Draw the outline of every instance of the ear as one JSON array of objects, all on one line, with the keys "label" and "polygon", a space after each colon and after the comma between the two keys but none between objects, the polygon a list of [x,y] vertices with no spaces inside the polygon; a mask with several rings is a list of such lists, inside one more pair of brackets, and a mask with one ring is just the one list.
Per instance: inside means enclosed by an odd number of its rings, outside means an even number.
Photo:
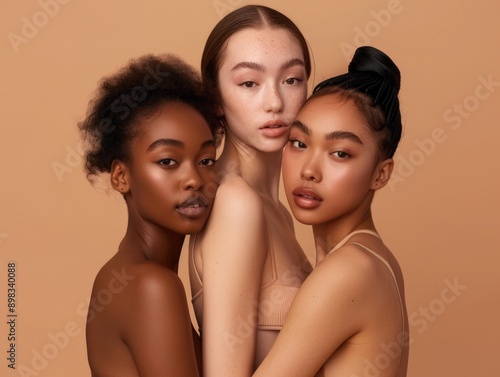
[{"label": "ear", "polygon": [[110,177],[111,184],[114,189],[124,195],[130,191],[129,179],[128,173],[128,169],[127,165],[123,162],[115,159],[112,163]]},{"label": "ear", "polygon": [[373,190],[378,190],[385,186],[388,182],[392,174],[394,163],[393,159],[389,158],[380,162],[377,166],[372,183],[371,188]]},{"label": "ear", "polygon": [[222,105],[218,104],[216,107],[216,113],[217,117],[222,118],[224,115],[224,113]]}]

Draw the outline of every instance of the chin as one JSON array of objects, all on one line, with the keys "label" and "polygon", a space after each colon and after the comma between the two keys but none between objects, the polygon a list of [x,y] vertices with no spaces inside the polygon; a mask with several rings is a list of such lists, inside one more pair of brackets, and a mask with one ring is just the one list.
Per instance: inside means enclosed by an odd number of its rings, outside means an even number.
[{"label": "chin", "polygon": [[287,143],[288,139],[289,138],[285,138],[282,140],[276,139],[268,141],[264,143],[260,146],[259,150],[266,153],[282,153],[283,150]]},{"label": "chin", "polygon": [[318,222],[313,213],[304,213],[303,210],[295,209],[292,207],[291,211],[295,219],[299,222],[305,225],[315,225],[320,222]]},{"label": "chin", "polygon": [[197,219],[195,220],[189,220],[187,221],[183,224],[177,227],[176,232],[176,233],[184,235],[187,235],[199,233],[204,228],[206,221],[206,219]]}]

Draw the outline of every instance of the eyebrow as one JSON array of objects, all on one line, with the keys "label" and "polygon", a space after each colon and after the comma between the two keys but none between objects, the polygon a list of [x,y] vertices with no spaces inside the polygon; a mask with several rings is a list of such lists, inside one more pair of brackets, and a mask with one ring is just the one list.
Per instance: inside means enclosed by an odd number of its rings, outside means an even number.
[{"label": "eyebrow", "polygon": [[303,133],[309,136],[311,136],[312,132],[311,132],[310,128],[301,122],[297,120],[296,120],[292,123],[291,127],[297,129]]},{"label": "eyebrow", "polygon": [[[262,65],[258,63],[252,62],[241,62],[237,64],[231,69],[231,71],[235,71],[237,70],[246,68],[256,70],[261,72],[265,72],[265,67]],[[281,70],[285,70],[292,67],[299,65],[300,66],[305,66],[305,64],[302,59],[295,58],[288,61],[287,61],[281,65]]]},{"label": "eyebrow", "polygon": [[351,132],[345,131],[335,131],[325,135],[325,139],[329,141],[330,140],[338,140],[347,139],[357,143],[363,145],[363,143],[359,137],[355,134]]},{"label": "eyebrow", "polygon": [[[184,148],[185,144],[181,141],[174,139],[164,138],[154,141],[152,144],[151,143],[147,149],[148,153],[149,152],[157,148],[164,146],[171,146],[179,148]],[[215,148],[215,142],[212,140],[206,140],[206,141],[202,143],[200,148],[205,148],[210,146],[214,146]]]},{"label": "eyebrow", "polygon": [[[351,132],[347,131],[334,131],[325,135],[325,139],[328,141],[335,140],[340,140],[347,139],[355,142],[359,144],[363,145],[363,143],[359,137],[355,134]],[[308,136],[312,136],[312,131],[308,126],[297,120],[292,123],[292,127],[297,129]]]},{"label": "eyebrow", "polygon": [[175,139],[163,138],[155,141],[151,144],[149,146],[147,150],[148,152],[160,147],[165,146],[173,146],[178,148],[182,148],[184,147],[184,143]]}]

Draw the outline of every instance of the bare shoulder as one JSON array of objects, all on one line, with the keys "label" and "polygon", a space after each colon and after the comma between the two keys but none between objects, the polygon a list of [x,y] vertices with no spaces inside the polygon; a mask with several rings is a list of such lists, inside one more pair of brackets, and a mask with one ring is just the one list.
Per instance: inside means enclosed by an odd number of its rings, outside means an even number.
[{"label": "bare shoulder", "polygon": [[[117,310],[134,310],[140,307],[144,304],[149,308],[151,302],[156,302],[158,305],[166,300],[172,303],[176,302],[182,305],[185,301],[184,292],[184,287],[180,278],[175,272],[158,264],[146,261],[138,263],[114,263],[113,259],[102,267],[97,275],[94,283],[93,292],[93,296],[98,300],[105,296],[106,301],[110,301],[108,306],[113,307]],[[172,304],[172,308],[177,307]]]},{"label": "bare shoulder", "polygon": [[330,303],[334,307],[342,307],[342,305],[347,305],[352,306],[356,303],[362,304],[367,302],[378,295],[381,285],[387,281],[387,267],[381,266],[380,261],[363,250],[359,246],[348,244],[325,257],[312,272],[308,277],[301,288],[302,291],[315,300],[320,300],[325,303]]},{"label": "bare shoulder", "polygon": [[323,332],[336,334],[335,338],[338,342],[337,346],[342,342],[365,327],[369,319],[374,313],[372,303],[378,298],[377,285],[373,280],[378,278],[378,267],[369,255],[354,245],[346,245],[325,257],[313,270],[301,286],[294,300],[290,311],[287,317],[287,322],[294,320],[298,325],[304,317],[315,318],[308,326],[309,331],[320,336]]},{"label": "bare shoulder", "polygon": [[152,262],[145,262],[136,264],[130,265],[127,273],[132,280],[130,291],[136,296],[137,301],[146,303],[154,302],[158,304],[165,300],[172,302],[176,300],[184,301],[184,287],[180,278],[175,272],[167,268]]},{"label": "bare shoulder", "polygon": [[361,248],[360,246],[352,244],[347,244],[334,252],[327,255],[320,263],[315,270],[319,278],[325,278],[329,275],[330,284],[340,284],[344,285],[351,290],[354,289],[360,289],[364,290],[367,286],[374,284],[380,276],[381,268],[380,261],[375,257]]},{"label": "bare shoulder", "polygon": [[203,271],[210,263],[210,268],[223,268],[228,274],[227,265],[234,269],[239,266],[235,271],[247,271],[252,269],[247,263],[253,263],[259,266],[256,270],[260,269],[268,249],[266,221],[263,203],[260,194],[254,190],[251,186],[240,177],[234,176],[223,181],[219,186],[209,220],[200,235],[196,237],[198,250],[203,250]]},{"label": "bare shoulder", "polygon": [[260,195],[242,178],[238,176],[234,176],[224,180],[220,185],[217,192],[214,206],[217,205],[220,207],[232,207],[237,206],[238,209],[251,211],[255,209],[262,209],[262,201]]},{"label": "bare shoulder", "polygon": [[241,233],[249,232],[253,232],[264,223],[264,215],[263,204],[260,195],[246,182],[240,177],[236,176],[227,179],[222,182],[217,191],[211,215],[203,232],[203,239],[208,234],[218,230],[227,235],[229,229],[233,232]]},{"label": "bare shoulder", "polygon": [[332,253],[328,254],[318,265],[313,271],[307,280],[313,280],[319,285],[327,287],[338,285],[343,289],[345,288],[350,291],[357,289],[362,288],[371,281],[376,271],[374,267],[373,259],[365,252],[355,245],[346,245]]},{"label": "bare shoulder", "polygon": [[[190,321],[188,305],[185,291],[182,281],[174,271],[155,263],[148,261],[129,265],[126,272],[132,279],[127,288],[123,290],[117,303],[122,313],[122,319],[121,326],[126,338],[132,339],[141,336],[139,332],[150,332],[152,337],[156,333],[160,334],[168,329],[187,325]],[[138,326],[141,322],[142,326]]]}]

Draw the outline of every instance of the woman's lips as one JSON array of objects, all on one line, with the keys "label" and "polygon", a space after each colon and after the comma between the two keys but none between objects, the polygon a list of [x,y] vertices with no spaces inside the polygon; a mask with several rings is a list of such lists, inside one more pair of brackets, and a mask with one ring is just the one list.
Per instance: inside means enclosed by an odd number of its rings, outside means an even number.
[{"label": "woman's lips", "polygon": [[184,216],[190,218],[196,218],[201,216],[205,214],[208,209],[209,203],[207,199],[203,196],[191,196],[183,202],[176,207],[176,210]]},{"label": "woman's lips", "polygon": [[311,209],[315,208],[320,205],[323,199],[313,190],[308,188],[298,188],[292,192],[295,203],[298,207],[306,209]]},{"label": "woman's lips", "polygon": [[260,131],[266,136],[272,138],[277,138],[282,136],[288,132],[289,128],[289,127],[285,122],[278,120],[271,120],[273,121],[268,121],[264,126],[260,128]]}]

